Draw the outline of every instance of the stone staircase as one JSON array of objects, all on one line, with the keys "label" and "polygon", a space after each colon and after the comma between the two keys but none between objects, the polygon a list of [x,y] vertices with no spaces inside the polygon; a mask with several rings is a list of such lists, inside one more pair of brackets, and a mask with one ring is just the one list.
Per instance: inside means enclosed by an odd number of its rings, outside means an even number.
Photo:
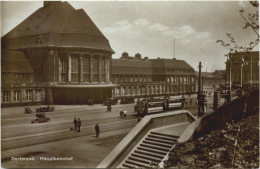
[{"label": "stone staircase", "polygon": [[125,159],[121,164],[119,168],[151,168],[151,166],[159,164],[165,156],[171,149],[174,145],[179,137],[179,136],[170,135],[168,134],[164,134],[152,131],[151,130],[146,136],[133,150]]}]

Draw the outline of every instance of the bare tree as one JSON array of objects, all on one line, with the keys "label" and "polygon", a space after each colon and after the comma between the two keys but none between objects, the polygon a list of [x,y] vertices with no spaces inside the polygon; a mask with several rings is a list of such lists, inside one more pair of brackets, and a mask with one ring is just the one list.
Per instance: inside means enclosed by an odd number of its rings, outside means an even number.
[{"label": "bare tree", "polygon": [[248,46],[239,46],[231,33],[228,33],[226,34],[229,40],[229,42],[226,42],[222,40],[217,40],[217,43],[229,50],[229,53],[243,52],[247,52],[252,51],[252,50],[255,46],[259,44],[259,22],[258,24],[259,17],[258,19],[259,10],[258,12],[259,2],[257,1],[249,1],[253,8],[254,7],[258,9],[254,12],[245,12],[244,9],[240,9],[239,12],[239,13],[244,20],[245,22],[243,29],[246,29],[250,27],[255,33],[256,35],[256,39],[255,39],[248,44]]}]

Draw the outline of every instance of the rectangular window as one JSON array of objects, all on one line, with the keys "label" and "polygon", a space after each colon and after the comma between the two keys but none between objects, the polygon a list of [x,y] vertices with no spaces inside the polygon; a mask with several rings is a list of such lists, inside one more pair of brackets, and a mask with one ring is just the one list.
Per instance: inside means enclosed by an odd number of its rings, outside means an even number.
[{"label": "rectangular window", "polygon": [[120,92],[120,88],[116,88],[116,96],[119,96]]},{"label": "rectangular window", "polygon": [[100,68],[101,73],[101,77],[100,82],[105,82],[105,59],[103,56],[100,61],[100,65],[101,69]]},{"label": "rectangular window", "polygon": [[79,80],[79,56],[75,55],[73,56],[71,56],[71,81],[74,82],[78,82]]},{"label": "rectangular window", "polygon": [[3,91],[2,94],[2,102],[7,103],[5,102],[9,102],[10,95],[10,91]]},{"label": "rectangular window", "polygon": [[94,56],[96,57],[93,57],[93,82],[98,82],[99,67],[99,61],[98,63],[99,59],[98,56]]},{"label": "rectangular window", "polygon": [[32,99],[32,90],[26,90],[26,101],[31,101]]},{"label": "rectangular window", "polygon": [[89,55],[85,55],[84,57],[83,55],[83,82],[90,82],[90,56]]},{"label": "rectangular window", "polygon": [[68,63],[66,58],[62,57],[61,59],[60,57],[61,67],[61,82],[67,82],[68,78],[67,80],[67,71]]},{"label": "rectangular window", "polygon": [[13,101],[15,102],[19,102],[20,100],[20,93],[22,93],[18,90],[15,90],[13,96]]},{"label": "rectangular window", "polygon": [[41,90],[36,90],[36,101],[40,101],[41,99]]}]

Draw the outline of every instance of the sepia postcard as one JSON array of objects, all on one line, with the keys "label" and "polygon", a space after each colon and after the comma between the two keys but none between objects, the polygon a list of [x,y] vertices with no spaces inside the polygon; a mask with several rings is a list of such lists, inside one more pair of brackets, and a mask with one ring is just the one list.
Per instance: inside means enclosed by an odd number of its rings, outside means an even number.
[{"label": "sepia postcard", "polygon": [[1,168],[7,168],[259,168],[259,1],[173,1],[1,1]]}]

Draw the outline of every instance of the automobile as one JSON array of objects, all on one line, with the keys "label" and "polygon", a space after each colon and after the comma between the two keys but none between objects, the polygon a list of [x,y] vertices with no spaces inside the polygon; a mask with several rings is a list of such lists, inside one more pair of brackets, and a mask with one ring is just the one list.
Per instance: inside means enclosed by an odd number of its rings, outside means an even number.
[{"label": "automobile", "polygon": [[50,118],[46,117],[46,114],[44,113],[37,113],[36,116],[36,118],[32,119],[31,123],[41,123],[50,121]]},{"label": "automobile", "polygon": [[45,107],[36,108],[36,112],[53,112],[54,110],[54,106],[51,106],[47,105],[49,106]]},{"label": "automobile", "polygon": [[28,114],[32,114],[33,112],[29,107],[25,107],[25,113]]},{"label": "automobile", "polygon": [[128,104],[135,103],[134,97],[124,97],[126,98],[121,98],[121,100],[120,104]]},{"label": "automobile", "polygon": [[103,104],[103,106],[114,105],[116,105],[118,103],[118,99],[112,98],[108,98],[110,99],[106,99]]}]

